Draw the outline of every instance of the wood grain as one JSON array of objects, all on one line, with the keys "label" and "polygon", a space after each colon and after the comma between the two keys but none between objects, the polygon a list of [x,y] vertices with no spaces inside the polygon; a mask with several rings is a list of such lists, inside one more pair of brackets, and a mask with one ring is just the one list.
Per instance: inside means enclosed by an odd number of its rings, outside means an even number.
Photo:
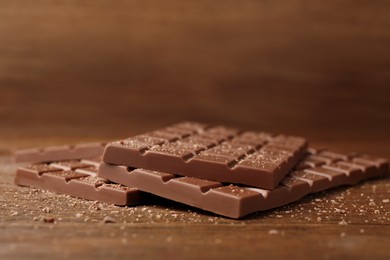
[{"label": "wood grain", "polygon": [[[92,202],[29,188],[13,186],[12,182],[16,165],[10,164],[3,156],[0,171],[3,182],[0,188],[2,196],[0,216],[0,240],[2,244],[0,255],[5,259],[17,258],[28,259],[47,259],[90,258],[106,259],[107,257],[170,258],[206,259],[247,257],[254,260],[259,257],[304,259],[309,258],[324,258],[385,259],[389,256],[388,245],[390,214],[390,180],[375,180],[350,188],[343,187],[308,197],[299,202],[274,210],[253,214],[241,220],[235,220],[224,218],[199,210],[164,200],[151,201],[149,205],[143,205],[135,207],[120,207]],[[104,224],[103,220],[108,215],[116,221],[112,224]],[[55,218],[55,224],[44,223],[43,218]]]},{"label": "wood grain", "polygon": [[[0,253],[0,258],[106,258],[110,257],[167,258],[268,258],[368,258],[387,259],[390,255],[388,244],[390,217],[390,191],[389,180],[376,180],[351,188],[342,188],[314,196],[280,209],[257,214],[240,221],[226,219],[164,200],[133,208],[121,208],[99,205],[67,197],[14,186],[12,182],[16,165],[10,164],[8,155],[10,148],[118,139],[183,120],[195,120],[213,124],[219,123],[239,128],[289,133],[308,137],[312,144],[343,152],[360,151],[390,159],[390,3],[386,1],[301,1],[232,0],[228,1],[131,0],[57,1],[0,0]],[[40,217],[54,216],[57,224],[44,224]],[[102,224],[102,219],[108,215],[114,217],[118,223]],[[51,208],[50,214],[42,210],[46,207]]]}]

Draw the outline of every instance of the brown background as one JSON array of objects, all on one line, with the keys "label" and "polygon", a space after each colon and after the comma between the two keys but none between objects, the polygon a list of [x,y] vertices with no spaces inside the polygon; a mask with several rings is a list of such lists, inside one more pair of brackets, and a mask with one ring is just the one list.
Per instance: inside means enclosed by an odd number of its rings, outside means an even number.
[{"label": "brown background", "polygon": [[[195,1],[166,0],[112,1],[43,1],[0,0],[0,152],[6,153],[9,148],[98,140],[108,140],[128,136],[183,120],[194,120],[210,123],[219,123],[241,128],[289,133],[308,137],[314,145],[325,145],[344,152],[362,151],[390,158],[390,5],[389,1]],[[375,243],[382,255],[389,251],[380,245],[380,237],[366,237],[364,251]],[[18,223],[25,227],[24,232],[31,227],[28,221],[3,217],[3,223]],[[345,251],[343,247],[338,256],[361,256],[361,250]],[[333,229],[339,230],[337,225],[324,226],[318,230],[324,237]],[[389,197],[389,185],[379,182],[384,198]],[[194,237],[203,237],[207,232],[202,225],[200,231],[195,228]],[[146,245],[154,255],[161,253],[152,242]],[[3,184],[13,191],[12,175]],[[53,236],[49,233],[42,237],[43,241],[50,240]],[[144,230],[152,227],[143,225],[135,227]],[[222,234],[234,235],[222,227]],[[378,232],[378,227],[371,220],[372,228]],[[153,228],[162,229],[166,227],[164,223]],[[258,221],[264,221],[265,216],[259,215]],[[253,232],[251,239],[260,239]],[[387,212],[386,227],[388,231],[389,222]],[[273,225],[264,227],[266,233]],[[16,240],[6,237],[11,244]],[[182,232],[174,229],[173,235]]]}]

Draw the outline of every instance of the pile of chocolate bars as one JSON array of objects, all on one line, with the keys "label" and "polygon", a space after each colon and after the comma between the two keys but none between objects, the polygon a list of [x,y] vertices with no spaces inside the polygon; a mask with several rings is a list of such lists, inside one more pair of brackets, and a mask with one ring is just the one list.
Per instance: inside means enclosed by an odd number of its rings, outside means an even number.
[{"label": "pile of chocolate bars", "polygon": [[366,179],[386,176],[389,172],[389,165],[387,160],[362,154],[341,154],[322,149],[317,150],[309,147],[305,138],[292,136],[240,130],[219,126],[212,126],[191,122],[184,122],[161,129],[107,144],[88,144],[16,151],[15,156],[17,162],[35,162],[17,169],[15,184],[44,189],[85,199],[120,205],[132,205],[141,204],[153,197],[144,195],[149,193],[232,218],[239,218],[254,212],[275,208],[298,200],[306,195],[342,185],[352,185]]}]

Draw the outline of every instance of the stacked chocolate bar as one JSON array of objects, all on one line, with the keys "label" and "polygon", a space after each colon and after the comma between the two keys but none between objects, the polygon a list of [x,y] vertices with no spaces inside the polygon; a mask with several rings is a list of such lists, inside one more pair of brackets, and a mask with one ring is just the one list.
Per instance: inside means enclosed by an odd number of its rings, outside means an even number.
[{"label": "stacked chocolate bar", "polygon": [[[27,151],[21,152],[24,161],[33,161],[37,158],[43,162],[19,168],[15,180],[16,184],[37,187],[88,199],[97,200],[118,205],[129,205],[138,204],[147,199],[144,192],[153,194],[232,218],[239,218],[254,212],[273,208],[296,201],[308,194],[321,191],[342,185],[352,185],[366,179],[384,176],[388,174],[389,165],[387,160],[359,154],[346,155],[323,150],[309,149],[306,139],[299,137],[233,129],[221,126],[213,126],[190,122],[185,122],[123,140],[110,143],[105,147],[102,160],[82,159],[90,157],[87,151],[77,153],[73,146],[63,151],[64,156],[57,150],[57,156],[50,156],[53,149],[46,149],[46,160],[43,151],[32,151],[29,158]],[[69,161],[53,161],[58,159],[74,159]],[[90,155],[95,156],[96,151],[92,149]],[[96,145],[97,149],[101,149],[101,145]],[[40,153],[40,157],[35,154]]]}]

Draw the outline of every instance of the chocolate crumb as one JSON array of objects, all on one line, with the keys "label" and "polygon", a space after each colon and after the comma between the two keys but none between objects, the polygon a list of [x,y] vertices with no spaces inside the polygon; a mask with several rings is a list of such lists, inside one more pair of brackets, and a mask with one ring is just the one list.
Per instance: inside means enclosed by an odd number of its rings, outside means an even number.
[{"label": "chocolate crumb", "polygon": [[43,208],[43,212],[48,213],[52,212],[50,211],[52,210],[48,207],[44,207],[46,208]]},{"label": "chocolate crumb", "polygon": [[269,230],[268,234],[271,235],[275,235],[279,233],[279,231],[275,229],[270,229],[272,230]]},{"label": "chocolate crumb", "polygon": [[116,220],[113,218],[109,216],[106,216],[105,218],[104,216],[103,223],[107,224],[105,223],[116,223]]},{"label": "chocolate crumb", "polygon": [[337,224],[340,225],[348,225],[348,223],[343,219]]},{"label": "chocolate crumb", "polygon": [[54,223],[55,222],[55,218],[53,217],[44,217],[43,220],[44,223]]}]

